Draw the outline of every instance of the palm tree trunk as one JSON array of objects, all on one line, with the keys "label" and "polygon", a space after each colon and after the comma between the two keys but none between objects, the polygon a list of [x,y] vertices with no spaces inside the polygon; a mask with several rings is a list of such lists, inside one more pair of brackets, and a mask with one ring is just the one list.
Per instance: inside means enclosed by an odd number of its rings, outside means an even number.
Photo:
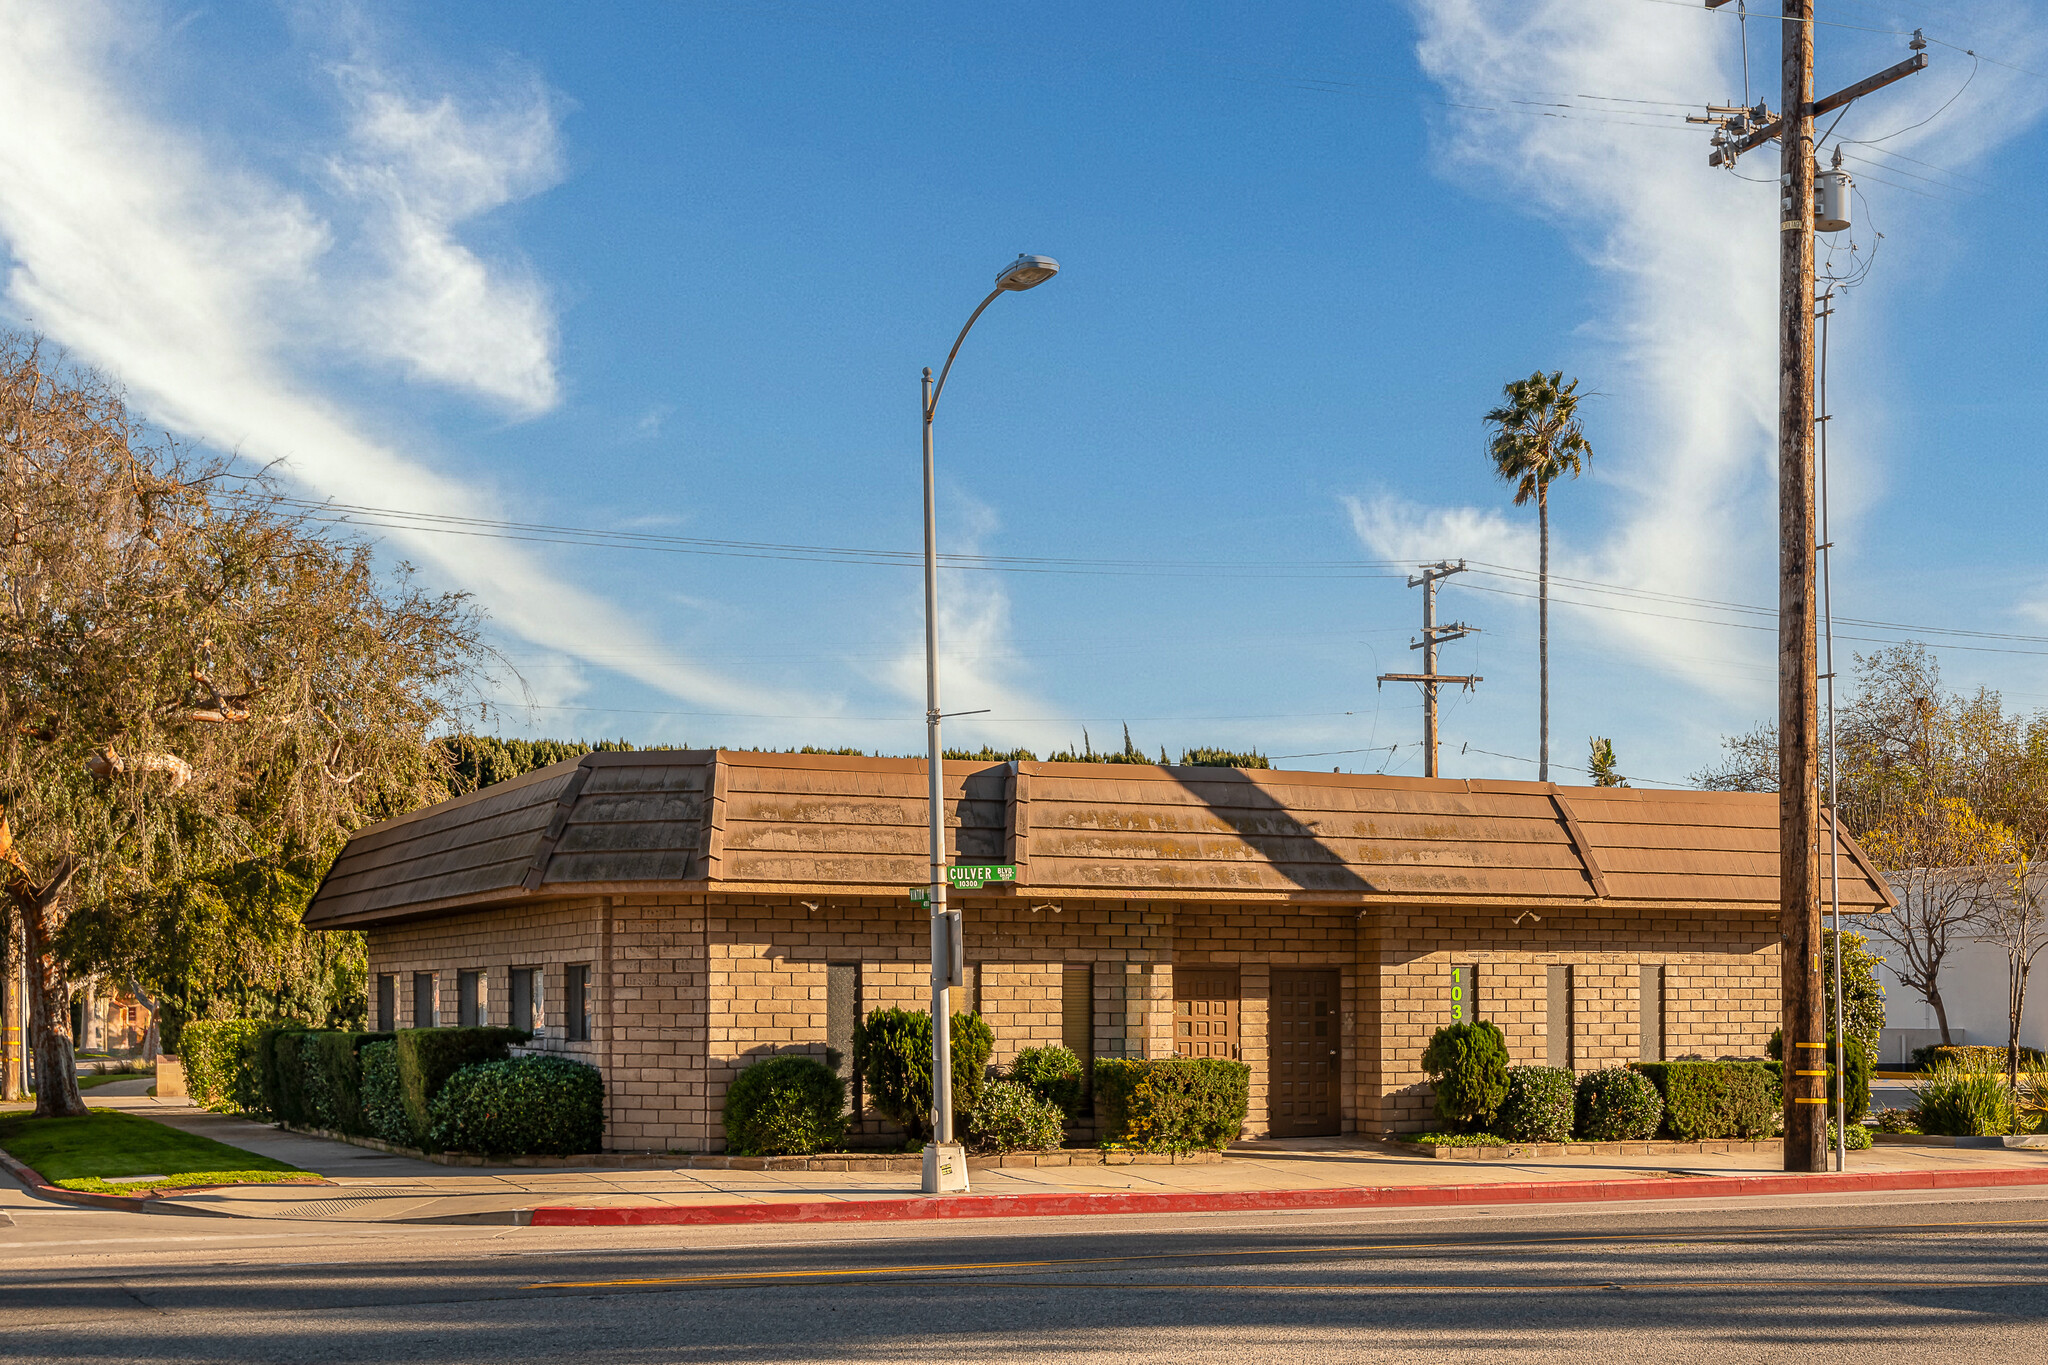
[{"label": "palm tree trunk", "polygon": [[1548,677],[1548,569],[1547,482],[1538,482],[1540,560],[1539,583],[1539,781],[1549,781],[1549,700]]}]

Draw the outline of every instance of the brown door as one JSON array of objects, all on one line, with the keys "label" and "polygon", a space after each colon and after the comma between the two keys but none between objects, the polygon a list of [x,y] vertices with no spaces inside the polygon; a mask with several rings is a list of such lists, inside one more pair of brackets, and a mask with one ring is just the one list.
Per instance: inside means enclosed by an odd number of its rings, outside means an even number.
[{"label": "brown door", "polygon": [[1340,1095],[1339,973],[1334,970],[1276,971],[1271,976],[1269,1109],[1274,1137],[1337,1134],[1340,1130]]},{"label": "brown door", "polygon": [[1174,975],[1175,1007],[1175,1052],[1177,1056],[1235,1059],[1240,1055],[1239,1023],[1241,1008],[1238,975],[1236,969],[1176,969]]}]

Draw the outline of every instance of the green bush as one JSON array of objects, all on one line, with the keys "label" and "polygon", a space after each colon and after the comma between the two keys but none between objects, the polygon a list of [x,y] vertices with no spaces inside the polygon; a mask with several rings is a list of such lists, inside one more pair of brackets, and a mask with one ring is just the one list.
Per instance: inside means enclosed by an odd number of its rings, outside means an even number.
[{"label": "green bush", "polygon": [[[1936,1044],[1913,1049],[1912,1056],[1915,1065],[1927,1070],[1942,1060],[1985,1060],[1994,1062],[2001,1068],[2005,1066],[2007,1050],[2003,1045],[1977,1045],[1957,1046]],[[2022,1046],[2020,1050],[2021,1069],[2038,1069],[2048,1066],[2048,1057],[2039,1049]]]},{"label": "green bush", "polygon": [[601,1147],[604,1124],[604,1085],[597,1067],[555,1056],[528,1056],[468,1064],[450,1074],[436,1091],[430,1109],[429,1147],[436,1150],[459,1150],[488,1155],[573,1155],[597,1152]]},{"label": "green bush", "polygon": [[1007,1078],[1023,1086],[1038,1098],[1056,1105],[1069,1123],[1081,1114],[1086,1098],[1086,1080],[1084,1067],[1078,1055],[1060,1044],[1021,1050],[1009,1066]]},{"label": "green bush", "polygon": [[1500,1030],[1490,1021],[1482,1020],[1439,1027],[1421,1057],[1422,1069],[1429,1074],[1435,1093],[1436,1115],[1456,1130],[1468,1131],[1486,1126],[1507,1095],[1509,1056]]},{"label": "green bush", "polygon": [[[1855,1036],[1845,1036],[1843,1043],[1843,1069],[1846,1073],[1846,1090],[1844,1100],[1844,1113],[1853,1125],[1868,1112],[1871,1100],[1870,1084],[1872,1068],[1862,1043]],[[1837,1096],[1837,1082],[1833,1060],[1833,1041],[1831,1037],[1827,1055],[1829,1073],[1826,1094],[1831,1112]]]},{"label": "green bush", "polygon": [[846,1082],[818,1059],[801,1054],[767,1058],[748,1066],[727,1088],[722,1116],[727,1148],[731,1154],[751,1156],[798,1155],[837,1148],[844,1138],[846,1123]]},{"label": "green bush", "polygon": [[1656,1089],[1664,1105],[1664,1131],[1673,1139],[1690,1142],[1731,1138],[1752,1139],[1770,1136],[1780,1103],[1778,1080],[1767,1064],[1756,1062],[1685,1062],[1637,1063],[1634,1069],[1646,1077]]},{"label": "green bush", "polygon": [[453,1027],[399,1030],[394,1038],[402,1097],[411,1130],[424,1138],[430,1151],[432,1140],[431,1103],[449,1077],[465,1066],[486,1061],[508,1059],[510,1045],[524,1042],[531,1036],[526,1030],[498,1027]]},{"label": "green bush", "polygon": [[1998,1059],[1975,1057],[1938,1058],[1923,1079],[1910,1084],[1917,1100],[1912,1112],[1914,1123],[1923,1133],[1956,1136],[2002,1136],[2015,1132],[2017,1117],[2014,1096],[2006,1082],[2001,1055]]},{"label": "green bush", "polygon": [[[1862,1123],[1851,1121],[1846,1128],[1846,1150],[1856,1151],[1870,1149],[1874,1144],[1874,1138],[1869,1128]],[[1837,1143],[1837,1125],[1831,1117],[1826,1123],[1825,1141],[1831,1151]]]},{"label": "green bush", "polygon": [[[854,1066],[863,1080],[867,1101],[886,1118],[902,1127],[913,1142],[930,1139],[933,1099],[931,1067],[933,1043],[930,1015],[925,1012],[882,1008],[871,1013],[855,1030]],[[992,1031],[977,1013],[953,1013],[950,1024],[953,1108],[956,1114],[971,1112],[980,1097],[994,1041]]]},{"label": "green bush", "polygon": [[1506,1095],[1496,1113],[1492,1129],[1509,1141],[1555,1143],[1570,1141],[1574,1120],[1574,1074],[1568,1069],[1543,1066],[1517,1066],[1509,1069]]},{"label": "green bush", "polygon": [[1104,1145],[1144,1151],[1173,1152],[1222,1149],[1241,1134],[1248,1107],[1250,1067],[1244,1062],[1215,1058],[1182,1058],[1150,1060],[1104,1058],[1095,1061],[1095,1091]]},{"label": "green bush", "polygon": [[1663,1117],[1663,1103],[1655,1086],[1646,1076],[1626,1068],[1610,1068],[1590,1073],[1579,1080],[1575,1097],[1575,1132],[1582,1141],[1605,1142],[1647,1139],[1655,1135]]},{"label": "green bush", "polygon": [[1038,1151],[1059,1149],[1064,1139],[1065,1112],[1062,1107],[1015,1080],[998,1080],[987,1083],[975,1108],[966,1115],[965,1126],[970,1144],[978,1151],[1000,1153],[1021,1150]]},{"label": "green bush", "polygon": [[256,1064],[256,1041],[265,1024],[251,1020],[193,1020],[186,1023],[179,1045],[188,1093],[200,1105],[211,1110],[231,1112],[258,1112],[263,1102]]},{"label": "green bush", "polygon": [[360,1052],[362,1108],[363,1122],[368,1135],[405,1146],[419,1146],[421,1136],[414,1130],[404,1104],[397,1054],[396,1040],[370,1043]]},{"label": "green bush", "polygon": [[1917,1134],[1919,1130],[1913,1121],[1913,1110],[1887,1107],[1877,1111],[1878,1130],[1887,1134]]},{"label": "green bush", "polygon": [[296,1046],[305,1072],[302,1083],[307,1124],[313,1126],[354,1135],[371,1134],[363,1113],[361,1050],[370,1043],[392,1040],[394,1034],[339,1031],[322,1031],[304,1034]]},{"label": "green bush", "polygon": [[[260,1111],[275,1121],[303,1122],[302,1070],[296,1052],[296,1036],[309,1030],[300,1020],[267,1022],[260,1027],[254,1044],[256,1073],[260,1098]],[[290,1054],[288,1063],[281,1053],[281,1047]]]}]

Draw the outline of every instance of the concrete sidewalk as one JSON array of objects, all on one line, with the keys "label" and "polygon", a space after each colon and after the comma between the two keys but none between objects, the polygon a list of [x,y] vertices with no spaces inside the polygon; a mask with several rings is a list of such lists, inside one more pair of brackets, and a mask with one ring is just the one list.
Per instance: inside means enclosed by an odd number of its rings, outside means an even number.
[{"label": "concrete sidewalk", "polygon": [[[107,1104],[328,1176],[325,1186],[241,1186],[174,1197],[177,1205],[222,1216],[349,1221],[525,1221],[536,1208],[589,1211],[662,1210],[653,1220],[673,1219],[692,1209],[720,1217],[818,1216],[818,1205],[899,1202],[917,1194],[917,1177],[902,1173],[441,1166],[198,1110],[185,1101],[110,1096]],[[1237,1196],[1357,1201],[1357,1190],[1406,1191],[1399,1203],[1441,1195],[1459,1203],[1483,1200],[1490,1189],[1515,1202],[1543,1195],[1531,1186],[1562,1183],[1611,1191],[1585,1197],[1656,1197],[1648,1183],[1691,1190],[1697,1178],[1739,1180],[1782,1174],[1775,1151],[1641,1156],[1562,1156],[1524,1161],[1436,1159],[1406,1151],[1397,1143],[1337,1137],[1260,1143],[1212,1164],[1037,1167],[976,1170],[972,1177],[974,1196],[1030,1197],[1002,1207],[1059,1212],[1130,1200],[1045,1200],[1046,1196],[1190,1196],[1173,1207],[1226,1206]],[[1849,1156],[1852,1175],[1909,1181],[1923,1177],[1960,1185],[2021,1179],[2048,1183],[2048,1150],[1881,1147]]]}]

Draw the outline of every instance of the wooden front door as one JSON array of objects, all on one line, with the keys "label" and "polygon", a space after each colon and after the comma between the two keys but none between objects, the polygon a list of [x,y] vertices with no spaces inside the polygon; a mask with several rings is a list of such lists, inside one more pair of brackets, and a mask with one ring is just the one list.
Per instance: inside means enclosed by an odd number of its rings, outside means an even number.
[{"label": "wooden front door", "polygon": [[1241,1008],[1238,975],[1236,969],[1176,969],[1174,973],[1175,1013],[1175,1055],[1181,1057],[1238,1059],[1240,1052],[1239,1024]]},{"label": "wooden front door", "polygon": [[1275,970],[1271,976],[1269,1110],[1273,1137],[1337,1134],[1340,1130],[1340,1088],[1339,973],[1335,970]]}]

